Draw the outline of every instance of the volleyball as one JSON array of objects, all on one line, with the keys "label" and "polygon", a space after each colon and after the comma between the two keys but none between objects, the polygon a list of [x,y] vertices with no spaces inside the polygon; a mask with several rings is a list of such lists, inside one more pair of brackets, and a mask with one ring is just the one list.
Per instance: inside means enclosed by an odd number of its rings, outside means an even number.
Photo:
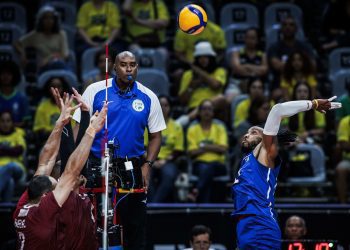
[{"label": "volleyball", "polygon": [[206,13],[202,7],[194,4],[189,4],[182,8],[178,16],[178,25],[181,30],[186,33],[191,35],[195,35],[200,33],[203,31],[207,24],[208,19]]}]

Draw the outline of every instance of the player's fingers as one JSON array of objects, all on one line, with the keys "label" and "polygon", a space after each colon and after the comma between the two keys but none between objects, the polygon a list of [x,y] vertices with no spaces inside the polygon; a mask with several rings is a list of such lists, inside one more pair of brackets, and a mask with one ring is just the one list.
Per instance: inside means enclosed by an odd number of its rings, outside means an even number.
[{"label": "player's fingers", "polygon": [[337,96],[334,96],[330,98],[327,100],[330,102],[337,98]]},{"label": "player's fingers", "polygon": [[330,109],[335,109],[342,108],[342,104],[338,102],[331,102],[331,106]]},{"label": "player's fingers", "polygon": [[72,90],[74,94],[74,95],[79,96],[80,96],[80,95],[77,90],[73,87],[72,86]]},{"label": "player's fingers", "polygon": [[80,103],[70,108],[70,112],[75,110],[79,108],[82,104]]}]

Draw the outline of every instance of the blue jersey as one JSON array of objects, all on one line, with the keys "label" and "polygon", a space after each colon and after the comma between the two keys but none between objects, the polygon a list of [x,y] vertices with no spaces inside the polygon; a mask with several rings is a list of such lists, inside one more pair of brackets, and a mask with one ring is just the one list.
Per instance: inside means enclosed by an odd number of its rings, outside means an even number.
[{"label": "blue jersey", "polygon": [[[107,117],[108,131],[108,140],[114,140],[114,143],[117,147],[115,157],[129,158],[142,156],[145,152],[144,147],[144,133],[147,126],[150,133],[158,132],[165,129],[166,127],[159,101],[156,95],[150,90],[138,82],[134,82],[130,90],[125,93],[121,92],[116,83],[114,78],[108,79],[107,93],[108,97],[108,113]],[[83,94],[83,98],[87,104],[91,106],[90,116],[97,110],[101,110],[105,101],[106,93],[105,81],[101,81],[90,85]],[[91,151],[96,158],[101,158],[104,146],[105,129],[103,129],[96,135],[92,146]],[[76,121],[80,122],[80,110],[77,110],[73,117]]]},{"label": "blue jersey", "polygon": [[275,221],[276,217],[274,209],[274,195],[277,184],[277,178],[280,167],[280,162],[275,168],[269,168],[259,163],[253,154],[253,151],[243,158],[239,172],[238,170],[238,175],[232,187],[234,204],[235,210],[232,215],[252,214],[272,217]]}]

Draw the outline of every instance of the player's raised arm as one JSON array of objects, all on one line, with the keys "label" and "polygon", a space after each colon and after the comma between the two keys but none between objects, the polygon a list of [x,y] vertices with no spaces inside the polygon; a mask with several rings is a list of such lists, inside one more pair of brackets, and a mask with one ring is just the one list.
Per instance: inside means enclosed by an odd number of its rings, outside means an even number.
[{"label": "player's raised arm", "polygon": [[34,175],[50,175],[55,164],[58,152],[61,139],[61,134],[64,127],[70,121],[72,116],[72,112],[79,108],[81,104],[76,105],[72,107],[73,97],[69,97],[69,94],[65,94],[63,100],[59,95],[58,90],[52,88],[51,90],[55,97],[56,101],[61,111],[59,118],[56,122],[55,126],[43,148],[40,154],[39,159],[38,167]]},{"label": "player's raised arm", "polygon": [[56,188],[53,192],[56,200],[61,207],[68,197],[71,191],[75,188],[77,181],[77,177],[79,176],[82,169],[89,155],[92,144],[96,133],[102,129],[104,125],[107,113],[107,104],[105,104],[102,109],[100,113],[96,112],[90,119],[90,124],[85,133],[80,143],[69,158],[65,169],[58,183]]},{"label": "player's raised arm", "polygon": [[267,162],[273,162],[278,153],[277,142],[277,136],[282,118],[289,117],[301,112],[307,111],[313,108],[318,111],[324,113],[329,110],[339,108],[341,107],[341,103],[335,102],[331,102],[337,97],[335,96],[329,99],[315,99],[311,101],[309,100],[292,101],[278,104],[274,105],[269,114],[263,130],[263,139],[262,143],[268,157]]}]

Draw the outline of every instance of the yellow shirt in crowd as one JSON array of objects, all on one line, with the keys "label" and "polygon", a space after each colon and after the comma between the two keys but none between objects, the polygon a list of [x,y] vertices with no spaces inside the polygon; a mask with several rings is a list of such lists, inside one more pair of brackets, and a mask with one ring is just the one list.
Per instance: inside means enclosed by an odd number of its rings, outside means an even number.
[{"label": "yellow shirt in crowd", "polygon": [[193,62],[194,57],[193,56],[195,44],[199,41],[206,41],[210,42],[214,50],[222,50],[226,49],[226,41],[224,32],[222,28],[214,23],[208,20],[206,28],[199,34],[195,35],[189,35],[178,29],[175,36],[174,45],[174,51],[179,52],[185,53],[186,58],[190,61]]},{"label": "yellow shirt in crowd", "polygon": [[[132,6],[132,12],[134,16],[139,18],[143,20],[156,20],[154,9],[153,2],[156,4],[158,15],[157,19],[169,21],[170,17],[167,8],[163,1],[157,0],[155,1],[150,1],[146,2],[140,1],[133,1]],[[126,22],[126,27],[127,31],[132,37],[136,37],[141,35],[153,33],[154,29],[137,24],[136,22],[129,17],[127,17]],[[166,28],[156,31],[159,36],[161,42],[165,42],[165,38]]]},{"label": "yellow shirt in crowd", "polygon": [[53,129],[57,120],[60,115],[60,111],[56,104],[51,102],[50,99],[44,98],[40,103],[36,111],[33,128],[33,131],[36,132],[40,130],[45,130],[43,131],[51,132]]},{"label": "yellow shirt in crowd", "polygon": [[[3,145],[11,147],[20,146],[22,146],[24,151],[26,150],[25,133],[24,129],[19,128],[15,128],[14,132],[8,135],[1,135],[0,133],[0,145]],[[0,167],[6,165],[11,162],[15,162],[25,170],[23,159],[23,156],[19,156],[15,157],[11,156],[0,156]]]},{"label": "yellow shirt in crowd", "polygon": [[[175,151],[184,151],[184,136],[182,126],[170,118],[167,123],[166,126],[167,126],[165,130],[162,130],[162,139],[160,151],[158,155],[158,159],[166,159]],[[148,131],[146,128],[144,135],[144,145],[147,146],[148,144]]]},{"label": "yellow shirt in crowd", "polygon": [[[319,112],[315,111],[315,127],[318,128],[325,128],[326,124],[325,115]],[[298,131],[294,131],[299,135],[305,132],[306,130],[304,124],[304,118],[305,114],[306,113],[302,112],[295,115],[298,115]],[[282,124],[288,126],[289,120],[289,118],[285,118],[282,120]]]},{"label": "yellow shirt in crowd", "polygon": [[[350,142],[350,115],[348,115],[340,120],[339,126],[337,132],[337,141]],[[350,153],[343,152],[343,158],[346,159],[350,160]]]},{"label": "yellow shirt in crowd", "polygon": [[[223,68],[219,66],[214,72],[209,75],[213,77],[221,83],[222,87],[216,90],[212,90],[207,84],[203,84],[203,85],[196,88],[193,92],[189,101],[188,107],[190,108],[194,108],[198,106],[202,101],[206,99],[210,99],[221,93],[226,82],[227,71]],[[193,72],[192,70],[188,70],[183,74],[180,85],[179,95],[186,91],[192,80],[193,76]]]},{"label": "yellow shirt in crowd", "polygon": [[114,29],[118,29],[121,27],[120,16],[119,10],[116,4],[110,1],[105,1],[100,9],[96,9],[92,3],[92,1],[88,1],[82,5],[78,13],[77,20],[77,27],[85,30],[90,38],[97,37],[101,37],[107,39],[110,35],[111,31]]},{"label": "yellow shirt in crowd", "polygon": [[[202,127],[201,127],[199,122],[195,122],[190,125],[188,129],[187,133],[188,151],[192,150],[199,149],[201,143],[207,144],[211,144],[220,145],[228,147],[228,138],[226,128],[223,122],[214,119],[211,126],[209,131],[203,131]],[[212,152],[207,152],[196,157],[195,161],[212,162],[216,162],[225,163],[225,154],[220,154]]]},{"label": "yellow shirt in crowd", "polygon": [[[288,90],[288,94],[290,98],[292,98],[293,92],[293,90],[296,84],[297,84],[297,80],[293,78],[291,82],[287,82],[284,78],[282,78],[281,83],[281,88],[287,89]],[[309,75],[305,80],[311,88],[316,88],[317,84],[317,80],[316,79],[313,75]]]},{"label": "yellow shirt in crowd", "polygon": [[248,112],[251,104],[251,100],[252,99],[248,98],[239,103],[235,111],[234,120],[234,128],[238,127],[239,124],[244,121],[248,118]]}]

